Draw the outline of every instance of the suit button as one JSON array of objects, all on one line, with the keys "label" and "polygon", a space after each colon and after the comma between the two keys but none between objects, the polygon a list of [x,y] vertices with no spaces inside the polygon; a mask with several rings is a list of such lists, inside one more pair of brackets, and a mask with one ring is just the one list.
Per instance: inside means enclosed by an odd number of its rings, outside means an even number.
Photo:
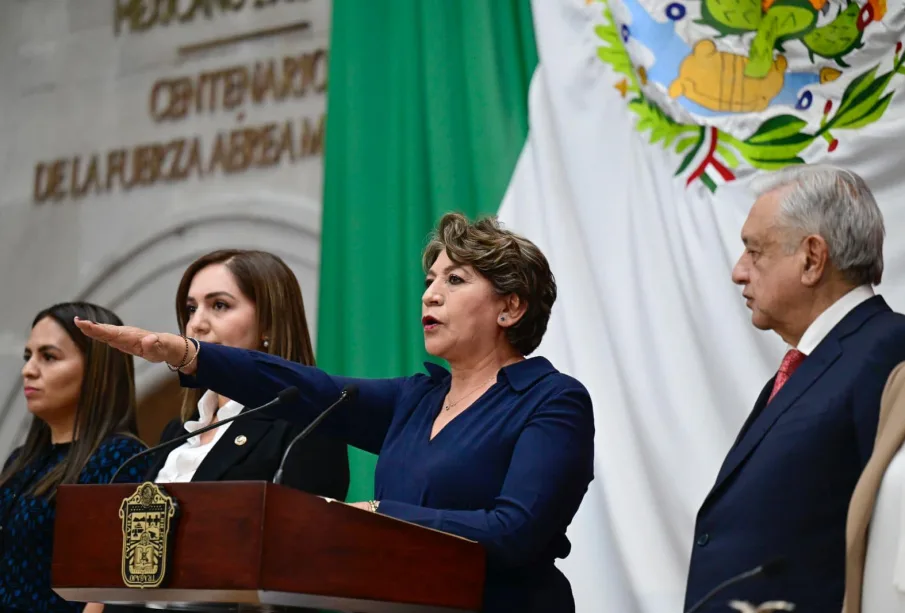
[{"label": "suit button", "polygon": [[698,546],[702,547],[707,545],[708,544],[710,539],[709,534],[705,533],[698,537],[696,542]]}]

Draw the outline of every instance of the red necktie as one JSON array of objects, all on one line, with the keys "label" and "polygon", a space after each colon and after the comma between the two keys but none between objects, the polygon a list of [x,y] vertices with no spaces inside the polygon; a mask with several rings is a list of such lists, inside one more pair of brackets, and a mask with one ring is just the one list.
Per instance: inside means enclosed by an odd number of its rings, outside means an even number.
[{"label": "red necktie", "polygon": [[768,400],[769,403],[804,360],[807,356],[796,349],[791,349],[785,354],[776,376],[771,394]]}]

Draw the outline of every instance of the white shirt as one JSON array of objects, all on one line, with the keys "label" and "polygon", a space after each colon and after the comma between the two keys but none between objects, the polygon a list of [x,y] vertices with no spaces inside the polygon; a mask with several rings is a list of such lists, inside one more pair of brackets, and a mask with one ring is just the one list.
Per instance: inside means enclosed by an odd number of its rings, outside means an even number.
[{"label": "white shirt", "polygon": [[[200,464],[229,427],[231,422],[213,430],[215,436],[205,444],[201,444],[200,437],[191,437],[180,446],[170,452],[164,465],[159,472],[155,480],[158,483],[187,482],[191,481]],[[208,390],[198,401],[199,419],[185,422],[184,427],[187,432],[194,432],[210,424],[215,414],[222,420],[238,415],[245,406],[231,400],[217,411],[218,395]]]},{"label": "white shirt", "polygon": [[873,288],[869,285],[863,285],[853,289],[839,299],[819,315],[806,330],[802,336],[796,348],[805,355],[810,355],[836,325],[842,321],[854,308],[875,295]]},{"label": "white shirt", "polygon": [[905,484],[905,450],[904,446],[895,455],[887,468],[880,486],[869,529],[863,580],[862,613],[905,613],[905,505],[903,501],[903,488]]}]

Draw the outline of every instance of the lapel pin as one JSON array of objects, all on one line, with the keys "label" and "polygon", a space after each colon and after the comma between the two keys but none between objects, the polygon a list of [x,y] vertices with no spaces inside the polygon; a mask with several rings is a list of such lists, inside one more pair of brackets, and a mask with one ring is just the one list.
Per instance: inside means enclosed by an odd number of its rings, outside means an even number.
[{"label": "lapel pin", "polygon": [[234,443],[239,446],[244,445],[247,441],[247,437],[244,435],[240,435],[235,438]]}]

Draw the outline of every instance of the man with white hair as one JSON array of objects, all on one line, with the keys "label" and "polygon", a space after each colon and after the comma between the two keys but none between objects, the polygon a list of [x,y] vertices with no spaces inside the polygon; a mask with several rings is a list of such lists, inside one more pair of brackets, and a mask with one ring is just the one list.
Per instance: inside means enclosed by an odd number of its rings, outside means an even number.
[{"label": "man with white hair", "polygon": [[782,558],[782,571],[741,581],[721,592],[699,610],[725,613],[729,600],[763,601],[784,600],[796,604],[795,613],[831,613],[841,611],[843,597],[846,511],[855,484],[873,449],[882,391],[892,369],[905,359],[905,316],[893,312],[872,288],[882,280],[884,227],[881,212],[865,181],[853,172],[834,167],[802,165],[772,173],[754,185],[757,198],[742,229],[743,252],[732,273],[733,281],[740,286],[756,328],[776,332],[790,346],[774,378],[766,384],[721,468],[714,485],[698,512],[686,594],[687,610],[721,582],[760,565]]}]

